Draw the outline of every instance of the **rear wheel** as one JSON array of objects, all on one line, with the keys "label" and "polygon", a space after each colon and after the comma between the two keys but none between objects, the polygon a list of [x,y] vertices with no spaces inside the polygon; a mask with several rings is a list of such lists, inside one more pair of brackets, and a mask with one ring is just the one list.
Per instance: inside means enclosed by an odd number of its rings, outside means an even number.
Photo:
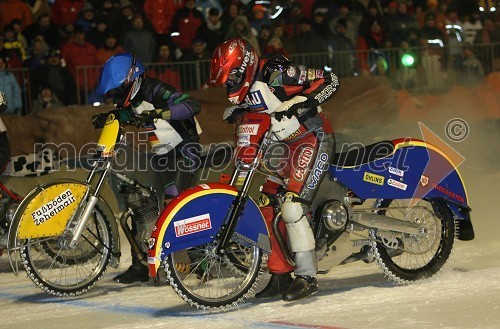
[{"label": "rear wheel", "polygon": [[[165,270],[170,284],[179,295],[189,304],[197,308],[210,309],[234,306],[245,299],[247,295],[256,282],[258,276],[261,272],[262,250],[256,247],[244,247],[233,241],[229,252],[223,256],[216,254],[216,243],[210,243],[170,254],[164,262]],[[243,266],[241,259],[245,261]]]},{"label": "rear wheel", "polygon": [[21,251],[21,259],[29,277],[36,285],[50,294],[63,297],[79,295],[91,289],[102,276],[110,260],[113,237],[108,220],[102,211],[97,206],[92,213],[80,238],[74,248],[68,247],[72,235],[64,233],[58,236],[46,238],[29,239]]},{"label": "rear wheel", "polygon": [[438,272],[446,262],[450,255],[454,241],[455,229],[453,216],[443,200],[437,199],[419,200],[415,205],[410,205],[410,200],[378,200],[375,207],[382,208],[378,213],[391,217],[419,224],[419,234],[393,234],[386,232],[377,232],[375,237],[378,242],[373,243],[376,259],[383,272],[391,279],[399,283],[404,283],[430,277]]}]

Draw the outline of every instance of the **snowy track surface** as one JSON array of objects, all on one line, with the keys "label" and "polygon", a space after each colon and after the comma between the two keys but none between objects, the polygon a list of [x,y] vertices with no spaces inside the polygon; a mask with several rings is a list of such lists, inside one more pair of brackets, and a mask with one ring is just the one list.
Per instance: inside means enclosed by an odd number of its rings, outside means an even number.
[{"label": "snowy track surface", "polygon": [[[168,286],[155,287],[152,283],[125,286],[113,283],[112,277],[128,267],[131,258],[123,257],[121,267],[116,270],[109,270],[91,293],[73,299],[59,299],[48,295],[36,288],[23,271],[18,277],[11,274],[5,254],[0,257],[0,328],[35,328],[39,329],[78,328],[167,328],[177,329],[200,328],[445,328],[500,328],[500,217],[499,212],[500,196],[500,148],[499,127],[498,123],[471,124],[471,134],[467,140],[452,145],[467,159],[460,169],[467,185],[476,237],[472,242],[457,241],[450,260],[443,270],[433,278],[408,286],[393,286],[380,274],[375,264],[355,263],[333,269],[329,274],[319,276],[320,292],[311,298],[293,303],[285,303],[279,298],[263,301],[251,297],[245,304],[224,313],[211,314],[188,307]],[[375,131],[355,130],[339,135],[339,139],[355,136],[365,137],[366,142],[399,136],[397,126],[392,129]],[[418,131],[403,127],[402,131],[409,135],[418,136]],[[128,246],[123,239],[123,254],[128,256]],[[264,286],[267,280],[267,274],[260,283],[260,287]],[[442,133],[436,125],[435,132]]]}]

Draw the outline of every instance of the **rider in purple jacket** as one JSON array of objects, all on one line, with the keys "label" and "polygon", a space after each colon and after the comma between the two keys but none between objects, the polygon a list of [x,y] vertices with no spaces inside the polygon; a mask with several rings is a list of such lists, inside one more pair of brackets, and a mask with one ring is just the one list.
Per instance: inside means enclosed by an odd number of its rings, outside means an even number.
[{"label": "rider in purple jacket", "polygon": [[[137,122],[137,118],[147,119],[143,127],[146,132],[154,154],[151,162],[154,170],[162,171],[162,181],[164,186],[165,200],[172,199],[181,191],[189,186],[192,175],[192,169],[195,164],[193,155],[197,151],[189,146],[199,141],[196,122],[194,118],[200,111],[200,104],[194,99],[178,90],[165,82],[147,76],[144,65],[131,53],[121,53],[111,57],[104,65],[95,95],[100,96],[107,94],[113,97],[118,110],[117,114],[121,122]],[[145,282],[149,280],[148,268],[140,262],[137,256],[132,251],[132,264],[127,271],[114,278],[115,282],[127,284],[139,281]],[[165,146],[155,132],[160,130],[163,125],[175,131],[180,142],[178,144]],[[102,113],[93,117],[93,123],[95,127],[102,127],[106,121],[107,113]],[[148,245],[143,241],[137,241],[146,254]],[[184,170],[178,170],[179,158],[183,160]],[[136,240],[143,236],[145,232],[137,232],[135,236]],[[136,233],[138,226],[133,220],[132,230]],[[170,166],[175,162],[176,168]]]}]

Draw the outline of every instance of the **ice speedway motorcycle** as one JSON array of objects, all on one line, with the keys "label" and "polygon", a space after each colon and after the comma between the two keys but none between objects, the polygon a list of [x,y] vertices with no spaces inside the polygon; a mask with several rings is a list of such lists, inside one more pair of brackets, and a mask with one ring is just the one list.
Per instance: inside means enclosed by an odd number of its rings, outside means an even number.
[{"label": "ice speedway motorcycle", "polygon": [[[119,228],[112,209],[101,195],[104,185],[109,182],[113,183],[116,193],[122,194],[125,211],[118,220],[134,250],[140,248],[133,238],[128,222],[129,217],[133,217],[137,224],[151,226],[158,219],[160,198],[157,192],[162,182],[152,172],[125,174],[115,168],[119,151],[131,146],[125,142],[125,134],[114,113],[108,115],[97,145],[97,156],[88,161],[79,159],[78,163],[67,163],[71,168],[81,164],[89,171],[86,179],[81,181],[74,179],[53,179],[38,185],[23,198],[13,194],[9,195],[9,189],[2,189],[0,193],[4,194],[5,212],[0,219],[3,230],[8,230],[8,241],[7,250],[12,268],[15,274],[19,274],[19,260],[25,269],[30,279],[40,288],[52,295],[64,297],[78,295],[89,291],[102,276],[108,266],[116,268],[119,264],[120,254]],[[145,257],[138,251],[139,256],[147,264]],[[150,234],[144,238],[146,245]],[[12,206],[18,204],[14,213]]]},{"label": "ice speedway motorcycle", "polygon": [[[311,207],[319,274],[325,274],[335,266],[361,260],[367,263],[375,262],[390,280],[403,284],[432,276],[442,268],[451,253],[455,237],[461,240],[472,240],[474,236],[465,187],[458,172],[446,154],[431,144],[415,139],[401,139],[390,141],[384,141],[335,155],[331,163],[318,163],[328,168],[327,175],[321,184]],[[169,204],[160,216],[153,229],[148,258],[151,277],[163,266],[167,276],[167,281],[177,294],[191,306],[211,311],[224,310],[244,301],[252,292],[262,269],[263,257],[270,252],[269,230],[258,206],[259,190],[264,176],[276,182],[286,183],[275,171],[268,155],[270,148],[276,144],[273,137],[275,120],[271,120],[269,114],[259,114],[248,121],[255,122],[237,131],[245,131],[258,141],[253,161],[235,161],[235,168],[227,183],[206,183],[187,189]],[[294,264],[293,255],[278,227],[281,217],[278,205],[271,229],[288,262]],[[427,168],[428,163],[436,167]]]}]

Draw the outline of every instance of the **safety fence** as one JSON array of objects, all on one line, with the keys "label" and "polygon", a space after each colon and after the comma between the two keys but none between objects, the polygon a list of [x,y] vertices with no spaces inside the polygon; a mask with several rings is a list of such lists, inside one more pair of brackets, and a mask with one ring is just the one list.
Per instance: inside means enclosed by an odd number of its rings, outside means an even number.
[{"label": "safety fence", "polygon": [[[449,47],[431,43],[423,47],[416,47],[381,49],[372,49],[364,51],[336,51],[317,53],[303,53],[290,55],[291,62],[309,67],[322,68],[335,72],[340,78],[353,77],[364,75],[382,75],[387,76],[394,89],[406,89],[413,93],[437,93],[446,91],[450,87],[458,85],[469,86],[477,85],[483,80],[484,76],[494,71],[500,71],[500,43],[482,45]],[[164,81],[183,91],[189,91],[198,89],[204,86],[208,78],[210,63],[208,59],[198,61],[159,63],[145,63],[148,75]],[[94,98],[92,92],[96,85],[100,72],[101,67],[93,66],[77,67],[77,74],[75,78],[79,105],[91,104],[103,100]],[[30,112],[32,108],[32,100],[36,98],[35,92],[31,90],[28,69],[7,70],[15,76],[22,91],[23,108],[17,114],[25,114]]]}]

